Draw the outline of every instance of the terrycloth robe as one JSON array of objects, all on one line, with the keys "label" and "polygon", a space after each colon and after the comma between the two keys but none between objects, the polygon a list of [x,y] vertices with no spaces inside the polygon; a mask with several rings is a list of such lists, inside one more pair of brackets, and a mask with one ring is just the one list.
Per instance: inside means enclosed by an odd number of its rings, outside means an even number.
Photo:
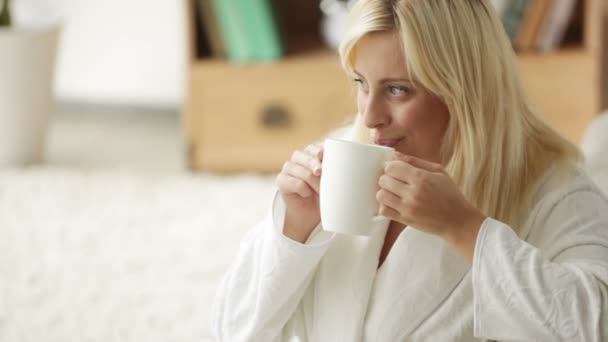
[{"label": "terrycloth robe", "polygon": [[329,233],[318,227],[304,245],[282,235],[285,208],[280,196],[275,196],[270,214],[246,235],[235,260],[219,287],[213,313],[213,328],[219,341],[341,341],[470,341],[487,340],[512,341],[608,341],[608,200],[580,169],[574,180],[566,186],[559,187],[557,177],[549,172],[536,194],[536,204],[525,224],[517,230],[492,218],[484,221],[478,234],[472,266],[444,240],[408,226],[399,236],[382,266],[378,269],[379,256],[387,229],[387,223],[375,227],[370,238]]}]

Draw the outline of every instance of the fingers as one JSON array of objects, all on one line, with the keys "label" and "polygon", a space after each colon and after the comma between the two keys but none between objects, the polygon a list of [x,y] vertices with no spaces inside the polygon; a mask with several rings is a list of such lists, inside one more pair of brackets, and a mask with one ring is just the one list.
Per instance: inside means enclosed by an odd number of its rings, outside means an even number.
[{"label": "fingers", "polygon": [[289,162],[284,165],[284,173],[289,176],[303,181],[313,190],[317,193],[319,192],[320,184],[320,177],[314,174],[312,170],[309,168],[293,162]]},{"label": "fingers", "polygon": [[443,167],[439,164],[426,161],[419,158],[404,155],[397,152],[395,153],[396,159],[388,162],[385,165],[385,174],[389,175],[396,179],[408,184],[415,186],[426,182],[432,179],[440,173],[444,173]]},{"label": "fingers", "polygon": [[324,150],[322,145],[318,144],[312,144],[308,146],[307,146],[305,150],[308,154],[316,158],[317,160],[322,161],[323,159],[323,154]]},{"label": "fingers", "polygon": [[402,218],[400,212],[394,208],[398,208],[401,204],[401,200],[399,197],[392,193],[383,189],[381,189],[377,194],[376,198],[378,199],[379,207],[378,214],[393,220],[401,222]]},{"label": "fingers", "polygon": [[285,173],[280,173],[277,177],[276,182],[279,189],[282,193],[289,194],[297,194],[303,198],[307,198],[313,195],[314,193],[313,189],[303,180],[289,175]]},{"label": "fingers", "polygon": [[318,145],[310,145],[302,151],[295,151],[292,155],[291,159],[284,164],[281,172],[277,177],[276,183],[282,193],[297,194],[303,197],[309,197],[314,194],[319,193],[321,168],[321,160],[323,153],[322,147]]},{"label": "fingers", "polygon": [[401,160],[417,168],[425,170],[431,172],[442,172],[443,168],[441,164],[435,163],[416,157],[410,155],[406,155],[400,152],[395,151],[395,155],[396,159]]},{"label": "fingers", "polygon": [[314,175],[319,176],[321,172],[321,162],[316,156],[319,152],[311,150],[306,150],[303,152],[299,151],[295,151],[292,156],[291,161],[292,162],[304,167],[310,170]]},{"label": "fingers", "polygon": [[408,184],[403,182],[396,179],[391,176],[385,174],[381,176],[378,183],[381,189],[388,191],[400,197],[408,191]]},{"label": "fingers", "polygon": [[401,219],[400,215],[398,211],[392,208],[388,207],[384,205],[380,205],[378,213],[380,215],[395,221],[401,221]]},{"label": "fingers", "polygon": [[381,189],[377,192],[376,197],[378,203],[382,206],[390,207],[395,209],[400,207],[402,203],[401,198],[397,195],[391,192],[384,189]]},{"label": "fingers", "polygon": [[399,181],[412,185],[419,179],[421,178],[426,171],[415,167],[400,159],[397,159],[392,161],[386,162],[384,170],[385,174]]}]

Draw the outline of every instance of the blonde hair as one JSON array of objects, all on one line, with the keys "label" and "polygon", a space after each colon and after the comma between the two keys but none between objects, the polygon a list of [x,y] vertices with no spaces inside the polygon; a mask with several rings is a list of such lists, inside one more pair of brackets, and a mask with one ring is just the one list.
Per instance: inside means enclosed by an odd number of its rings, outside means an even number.
[{"label": "blonde hair", "polygon": [[508,224],[517,230],[529,215],[535,190],[543,176],[552,167],[570,174],[581,157],[578,148],[555,132],[537,116],[524,92],[517,70],[516,57],[500,20],[489,3],[484,0],[358,0],[350,12],[348,27],[340,48],[343,69],[352,74],[356,55],[356,44],[360,38],[373,32],[396,31],[400,36],[409,72],[419,85],[442,99],[451,115],[441,148],[442,164],[468,200],[485,214]]}]

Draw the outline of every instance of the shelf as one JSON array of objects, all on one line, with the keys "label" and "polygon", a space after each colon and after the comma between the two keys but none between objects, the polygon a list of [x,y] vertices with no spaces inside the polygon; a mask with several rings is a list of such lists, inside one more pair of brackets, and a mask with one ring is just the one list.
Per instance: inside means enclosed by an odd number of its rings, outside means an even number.
[{"label": "shelf", "polygon": [[543,53],[545,52],[532,52],[518,53],[517,56],[520,60],[527,62],[532,62],[536,61],[541,62],[555,60],[563,60],[575,58],[584,58],[591,57],[595,56],[595,51],[581,47],[573,46],[569,47],[565,47],[554,51]]},{"label": "shelf", "polygon": [[239,63],[235,63],[225,59],[216,58],[196,59],[192,61],[192,67],[197,68],[203,66],[203,68],[208,66],[215,67],[224,67],[222,66],[241,68],[264,68],[270,66],[289,64],[309,64],[310,60],[324,64],[331,63],[339,66],[339,57],[337,51],[332,50],[315,45],[315,46],[300,47],[295,51],[286,55],[280,59],[271,61],[263,62]]},{"label": "shelf", "polygon": [[[186,0],[190,4],[188,13],[190,45],[188,80],[188,92],[184,109],[183,120],[191,168],[215,171],[263,171],[276,172],[293,151],[321,139],[332,130],[343,125],[356,110],[356,95],[353,84],[341,68],[337,52],[323,47],[318,35],[318,3],[295,0],[280,1],[282,14],[286,14],[282,24],[287,53],[279,60],[262,63],[232,63],[225,59],[195,59],[192,53],[194,41],[192,24],[193,0]],[[550,53],[520,53],[517,57],[521,77],[531,103],[546,122],[574,143],[578,143],[590,121],[599,113],[601,104],[600,86],[602,78],[601,59],[600,29],[602,22],[599,9],[604,0],[585,0],[581,34],[570,42],[575,44]]]},{"label": "shelf", "polygon": [[[334,129],[344,124],[346,119],[355,112],[355,99],[352,84],[343,71],[336,53],[326,49],[312,49],[298,54],[294,54],[272,63],[236,64],[223,60],[206,60],[192,62],[189,75],[191,94],[185,110],[185,127],[190,147],[191,166],[197,169],[204,168],[225,172],[241,170],[245,164],[249,170],[275,172],[295,149],[300,149],[316,140],[321,139]],[[273,124],[272,118],[279,116],[279,124]]]}]

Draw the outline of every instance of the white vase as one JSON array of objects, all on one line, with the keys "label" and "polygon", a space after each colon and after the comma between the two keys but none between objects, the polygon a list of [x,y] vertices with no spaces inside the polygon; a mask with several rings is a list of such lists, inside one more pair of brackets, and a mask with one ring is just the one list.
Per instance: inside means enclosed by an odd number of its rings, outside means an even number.
[{"label": "white vase", "polygon": [[45,143],[49,117],[54,108],[53,82],[60,25],[56,25],[45,28],[0,28],[0,167],[25,165],[43,162]]}]

